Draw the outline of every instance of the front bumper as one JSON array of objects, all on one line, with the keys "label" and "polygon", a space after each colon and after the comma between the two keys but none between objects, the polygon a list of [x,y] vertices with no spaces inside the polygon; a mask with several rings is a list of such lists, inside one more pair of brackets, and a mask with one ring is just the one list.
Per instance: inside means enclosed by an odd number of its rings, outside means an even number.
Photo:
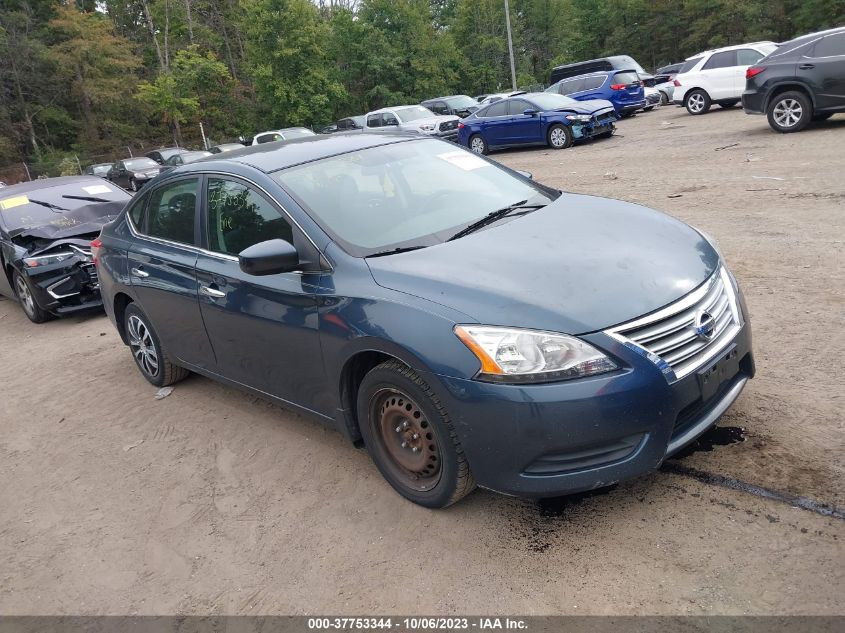
[{"label": "front bumper", "polygon": [[619,104],[616,104],[617,111],[621,114],[626,114],[631,112],[635,112],[647,106],[647,99],[643,99],[639,101]]},{"label": "front bumper", "polygon": [[544,497],[568,494],[602,487],[655,470],[669,456],[709,429],[734,401],[754,372],[750,326],[747,321],[724,353],[735,354],[735,370],[725,376],[713,395],[704,401],[697,371],[670,384],[656,365],[600,332],[582,338],[612,353],[624,368],[606,375],[567,382],[527,386],[503,385],[432,375],[430,379],[443,385],[440,391],[470,465],[475,481],[482,487],[517,496]]},{"label": "front bumper", "polygon": [[55,265],[31,268],[23,268],[22,273],[29,278],[34,297],[40,307],[46,311],[58,315],[64,315],[83,310],[96,309],[102,306],[96,267],[92,262],[74,258]]}]

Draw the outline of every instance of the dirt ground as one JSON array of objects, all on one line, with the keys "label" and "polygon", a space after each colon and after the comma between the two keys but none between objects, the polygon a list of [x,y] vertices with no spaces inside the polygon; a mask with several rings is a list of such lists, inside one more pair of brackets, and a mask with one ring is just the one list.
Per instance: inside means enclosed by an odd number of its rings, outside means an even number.
[{"label": "dirt ground", "polygon": [[[31,325],[15,303],[0,300],[0,614],[468,614],[845,614],[845,521],[663,470],[591,497],[538,503],[478,491],[447,511],[429,511],[406,502],[388,487],[363,451],[354,449],[338,434],[253,397],[196,376],[178,385],[171,396],[157,402],[107,318],[97,315]],[[845,114],[796,135],[774,135],[763,118],[718,108],[698,118],[670,106],[620,122],[617,137],[559,152],[541,148],[493,154],[508,166],[532,171],[538,180],[567,190],[619,198],[655,207],[689,222],[715,237],[746,293],[753,324],[758,374],[719,425],[744,429],[710,434],[717,445],[671,463],[843,508],[845,504],[845,386]],[[744,436],[745,441],[719,446],[724,436]]]}]

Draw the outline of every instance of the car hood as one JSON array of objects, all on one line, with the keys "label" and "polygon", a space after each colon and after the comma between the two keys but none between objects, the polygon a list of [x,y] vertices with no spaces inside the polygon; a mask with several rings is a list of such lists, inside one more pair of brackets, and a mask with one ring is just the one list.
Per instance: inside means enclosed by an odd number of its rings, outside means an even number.
[{"label": "car hood", "polygon": [[578,101],[574,104],[568,105],[564,108],[560,108],[559,111],[573,111],[580,114],[593,114],[605,109],[613,108],[613,104],[609,101],[602,99],[592,99],[590,100]]},{"label": "car hood", "polygon": [[26,227],[13,230],[9,233],[11,238],[18,238],[17,242],[37,240],[57,240],[95,233],[99,232],[103,226],[118,216],[128,201],[115,201],[111,202],[88,204],[66,212],[57,213],[51,222],[35,226]]},{"label": "car hood", "polygon": [[423,298],[456,309],[481,323],[521,327],[578,334],[600,330],[657,310],[685,295],[706,280],[719,267],[719,255],[697,231],[668,215],[634,204],[590,196],[563,194],[552,205],[447,243],[423,249],[366,260],[378,285]]}]

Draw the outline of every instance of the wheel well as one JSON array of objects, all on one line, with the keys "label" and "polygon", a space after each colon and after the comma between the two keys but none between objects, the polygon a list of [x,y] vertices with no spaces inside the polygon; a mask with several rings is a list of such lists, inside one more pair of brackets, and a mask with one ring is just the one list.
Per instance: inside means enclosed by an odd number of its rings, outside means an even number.
[{"label": "wheel well", "polygon": [[768,107],[777,96],[785,92],[792,91],[802,92],[810,101],[811,105],[815,108],[815,103],[812,92],[808,90],[805,86],[799,83],[790,83],[788,84],[781,84],[772,89],[772,90],[766,101],[765,107],[765,111],[768,111]]},{"label": "wheel well", "polygon": [[340,386],[341,404],[346,413],[346,422],[349,436],[356,445],[360,445],[362,440],[357,415],[357,398],[360,385],[367,373],[380,364],[389,360],[397,360],[394,356],[381,352],[371,350],[360,352],[347,360],[341,373]]},{"label": "wheel well", "polygon": [[129,296],[124,293],[117,293],[114,299],[114,308],[115,324],[122,339],[126,344],[127,340],[124,325],[124,318],[126,307],[134,301]]}]

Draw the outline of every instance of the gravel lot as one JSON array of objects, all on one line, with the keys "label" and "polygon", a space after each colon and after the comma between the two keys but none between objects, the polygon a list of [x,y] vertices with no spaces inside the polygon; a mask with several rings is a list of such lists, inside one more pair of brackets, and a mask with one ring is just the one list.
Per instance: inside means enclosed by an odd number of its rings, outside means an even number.
[{"label": "gravel lot", "polygon": [[[715,237],[744,289],[752,315],[758,374],[719,426],[743,428],[709,434],[716,446],[670,462],[669,468],[590,497],[535,503],[479,491],[447,511],[429,511],[403,501],[381,478],[365,452],[352,448],[336,433],[251,396],[195,376],[178,385],[172,395],[157,402],[107,319],[100,314],[32,326],[15,303],[0,300],[0,614],[37,614],[504,613],[527,614],[845,614],[845,520],[690,477],[690,469],[731,478],[842,509],[845,505],[845,430],[843,426],[845,343],[845,115],[796,135],[775,135],[762,118],[719,108],[699,118],[671,106],[621,122],[617,137],[557,153],[543,148],[493,154],[508,166],[532,171],[538,180],[573,191],[619,198],[655,207],[689,222]],[[718,446],[727,435],[744,441]]]}]

